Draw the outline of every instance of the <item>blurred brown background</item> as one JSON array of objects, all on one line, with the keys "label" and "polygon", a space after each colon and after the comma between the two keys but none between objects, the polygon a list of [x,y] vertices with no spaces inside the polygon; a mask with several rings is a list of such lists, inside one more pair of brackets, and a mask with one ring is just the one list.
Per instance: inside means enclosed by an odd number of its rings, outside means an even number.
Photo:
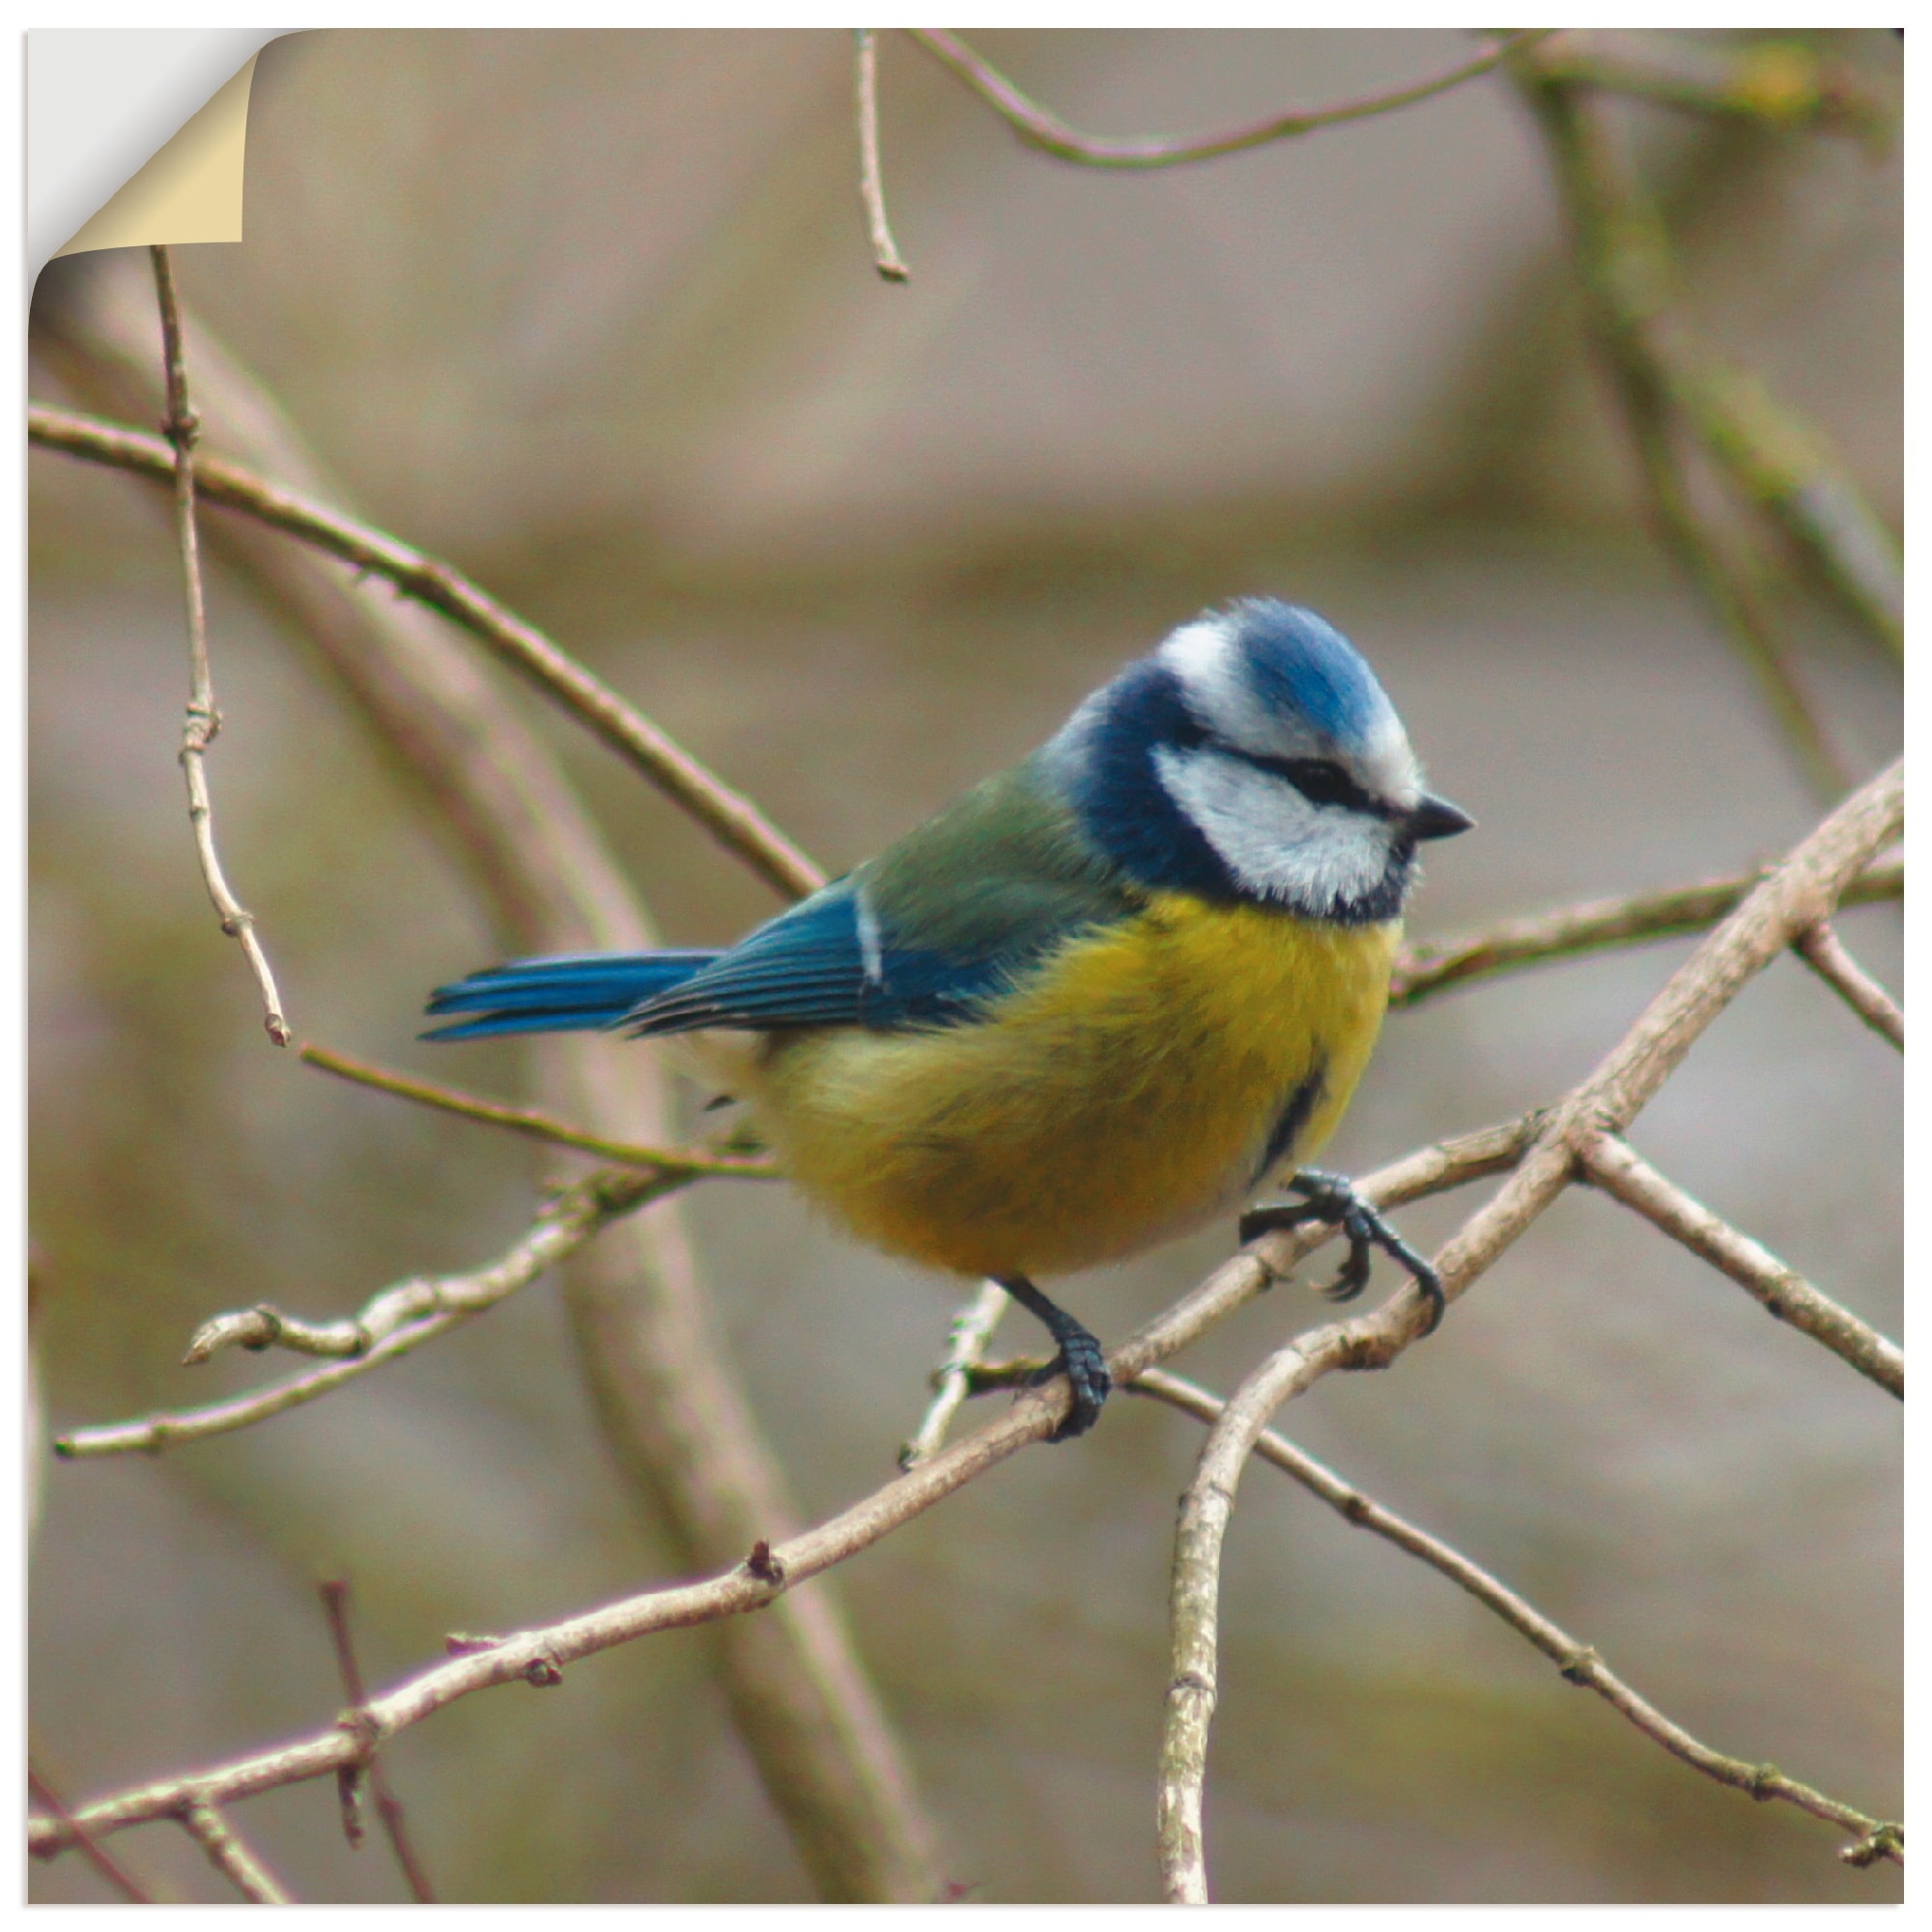
[{"label": "blurred brown background", "polygon": [[[908,43],[882,44],[885,178],[911,285],[876,281],[857,212],[848,39],[838,33],[354,33],[300,34],[264,52],[251,103],[246,244],[178,251],[185,298],[276,394],[372,519],[456,563],[556,636],[838,869],[1049,732],[1080,695],[1209,600],[1266,591],[1320,608],[1371,655],[1438,782],[1482,827],[1435,855],[1410,926],[1435,936],[1504,914],[1743,869],[1802,835],[1818,810],[1739,664],[1646,534],[1628,453],[1582,346],[1545,155],[1523,107],[1494,76],[1401,114],[1187,171],[1108,177],[1037,156]],[[273,1360],[175,1366],[197,1321],[261,1299],[330,1316],[404,1275],[480,1263],[526,1224],[536,1165],[522,1143],[339,1086],[264,1045],[254,995],[195,874],[174,755],[185,685],[179,580],[160,492],[42,453],[32,458],[31,857],[32,1219],[43,1260],[39,1352],[57,1427],[254,1383]],[[1887,1816],[1899,1808],[1899,1412],[1889,1400],[1618,1208],[1574,1193],[1389,1377],[1328,1379],[1282,1426],[1380,1497],[1498,1570],[1697,1734]],[[29,1673],[37,1742],[73,1798],[326,1722],[340,1701],[313,1579],[352,1577],[366,1673],[381,1684],[437,1655],[442,1634],[550,1619],[666,1574],[606,1464],[548,1285],[323,1405],[168,1458],[51,1467],[33,1568]],[[1839,1866],[1828,1828],[1712,1786],[1659,1752],[1446,1583],[1258,1468],[1232,1533],[1208,1826],[1219,1895],[1239,1900],[1889,1900],[1896,1877]],[[1148,1899],[1173,1506],[1201,1439],[1193,1422],[1125,1400],[1083,1444],[1019,1457],[837,1576],[942,1831],[946,1871],[983,1900]],[[494,1093],[524,1091],[514,1050],[416,1045],[424,990],[493,956],[483,921],[346,700],[235,578],[211,585],[221,735],[210,766],[230,875],[260,919],[298,1037]],[[686,1633],[578,1664],[558,1690],[476,1697],[402,1738],[390,1765],[441,1895],[461,1899],[791,1899],[807,1889]],[[1857,142],[1629,110],[1674,216],[1699,326],[1825,429],[1889,520],[1900,515],[1901,169]],[[1646,1155],[1888,1333],[1901,1321],[1899,1061],[1791,961],[1746,994],[1636,1126]],[[781,1188],[685,1197],[731,1345],[803,1508],[819,1516],[877,1485],[921,1408],[953,1291],[834,1237]],[[1354,1169],[1552,1097],[1607,1049],[1685,950],[1675,944],[1473,988],[1395,1018],[1331,1161]],[[975,44],[1083,128],[1201,128],[1423,76],[1464,56],[1449,33],[987,33]],[[608,755],[543,719],[671,940],[722,942],[774,904]],[[1898,744],[1896,672],[1825,608],[1798,604],[1801,672],[1861,777]],[[242,1805],[238,1818],[304,1898],[398,1897],[384,1852],[349,1853],[320,1783]],[[1106,1337],[1125,1333],[1227,1252],[1229,1229],[1070,1286],[1067,1298]],[[1222,1389],[1321,1304],[1289,1287],[1230,1322],[1178,1366]],[[151,1828],[118,1842],[182,1897],[220,1895],[181,1833]],[[36,295],[43,328],[93,276],[146,275],[145,259],[106,254],[54,264]],[[1853,950],[1896,985],[1899,918],[1889,906],[1846,916]],[[1814,43],[1894,87],[1898,43],[1861,32]],[[73,1858],[31,1874],[36,1898],[101,1895]],[[1405,1217],[1435,1241],[1468,1208],[1462,1196]]]}]

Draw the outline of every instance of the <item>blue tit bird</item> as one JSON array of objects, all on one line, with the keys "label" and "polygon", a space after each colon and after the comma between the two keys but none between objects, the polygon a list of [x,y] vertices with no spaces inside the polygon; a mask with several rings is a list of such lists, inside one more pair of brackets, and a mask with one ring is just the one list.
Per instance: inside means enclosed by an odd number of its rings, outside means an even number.
[{"label": "blue tit bird", "polygon": [[1377,1040],[1418,845],[1469,828],[1466,813],[1429,791],[1395,710],[1363,657],[1320,615],[1271,599],[1247,599],[1185,623],[1087,699],[1048,743],[727,950],[536,957],[482,972],[433,993],[432,1015],[471,1015],[425,1036],[442,1039],[599,1028],[643,1037],[690,1034],[803,1193],[862,1240],[938,1269],[995,1279],[1048,1327],[1074,1396],[1058,1438],[1090,1429],[1110,1387],[1099,1343],[1035,1280],[1125,1257],[1237,1207],[1279,1171],[1305,1200],[1247,1217],[1241,1235],[1305,1218],[1336,1222],[1350,1244],[1334,1294],[1359,1292],[1373,1240],[1406,1263],[1438,1317],[1441,1293],[1427,1265],[1339,1178],[1302,1167],[1339,1122]]}]

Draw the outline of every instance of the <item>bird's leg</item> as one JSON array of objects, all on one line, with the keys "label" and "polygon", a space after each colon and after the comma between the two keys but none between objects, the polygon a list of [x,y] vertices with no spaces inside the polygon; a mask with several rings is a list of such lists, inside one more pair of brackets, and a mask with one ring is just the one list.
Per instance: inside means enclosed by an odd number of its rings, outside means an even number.
[{"label": "bird's leg", "polygon": [[1031,1379],[1041,1383],[1064,1372],[1071,1385],[1073,1400],[1068,1412],[1049,1439],[1059,1441],[1081,1435],[1094,1425],[1112,1385],[1100,1343],[1080,1321],[1057,1305],[1023,1276],[998,1277],[1000,1287],[1043,1323],[1059,1347],[1059,1356]]},{"label": "bird's leg", "polygon": [[1446,1304],[1439,1277],[1431,1264],[1397,1233],[1391,1224],[1360,1195],[1346,1177],[1314,1168],[1295,1172],[1287,1185],[1308,1198],[1300,1202],[1263,1207],[1245,1212],[1238,1223],[1238,1237],[1243,1245],[1263,1235],[1315,1220],[1339,1227],[1349,1244],[1349,1254],[1335,1279],[1317,1291],[1332,1300],[1345,1301],[1359,1295],[1369,1279],[1372,1246],[1378,1246],[1409,1271],[1430,1312],[1424,1334],[1432,1333],[1440,1322]]}]

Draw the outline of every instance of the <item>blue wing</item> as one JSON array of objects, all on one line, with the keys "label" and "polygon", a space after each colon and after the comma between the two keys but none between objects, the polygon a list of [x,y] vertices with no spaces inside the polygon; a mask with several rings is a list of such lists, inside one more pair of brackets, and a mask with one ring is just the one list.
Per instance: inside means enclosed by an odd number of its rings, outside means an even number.
[{"label": "blue wing", "polygon": [[637,1035],[659,1035],[713,1028],[755,1030],[856,1025],[880,1030],[959,1023],[1010,982],[1013,973],[1040,949],[1010,946],[962,958],[896,942],[869,906],[861,878],[848,876],[761,927],[687,978],[644,1000],[622,1018],[625,1029]]},{"label": "blue wing", "polygon": [[959,1023],[1041,948],[1011,945],[964,959],[889,942],[852,878],[828,887],[726,951],[568,955],[514,961],[436,990],[427,1007],[431,1015],[476,1014],[424,1036],[447,1041],[513,1034],[623,1028],[639,1036],[714,1029],[757,1030],[852,1025],[880,1029]]},{"label": "blue wing", "polygon": [[427,1036],[446,1039],[502,1034],[620,1027],[641,1036],[719,1029],[761,1031],[850,1025],[883,1031],[968,1022],[1076,932],[1134,915],[1143,901],[1117,877],[1031,763],[982,784],[870,862],[763,925],[728,951],[572,956],[513,962],[438,990],[429,1011],[478,1015]]}]

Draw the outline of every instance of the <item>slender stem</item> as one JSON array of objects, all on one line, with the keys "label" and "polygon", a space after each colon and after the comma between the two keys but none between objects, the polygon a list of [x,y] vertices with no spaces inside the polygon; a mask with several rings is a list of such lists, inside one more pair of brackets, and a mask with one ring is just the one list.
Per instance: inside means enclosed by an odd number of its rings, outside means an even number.
[{"label": "slender stem", "polygon": [[1817,1341],[1869,1379],[1903,1401],[1905,1364],[1901,1349],[1824,1293],[1751,1238],[1730,1226],[1649,1165],[1623,1139],[1607,1133],[1584,1145],[1579,1157],[1587,1178],[1745,1288],[1775,1317]]},{"label": "slender stem", "polygon": [[[1685,888],[1582,903],[1550,913],[1503,921],[1473,936],[1406,946],[1393,970],[1390,1006],[1409,1006],[1453,986],[1548,960],[1574,957],[1611,947],[1638,944],[1706,930],[1734,910],[1766,874],[1760,871]],[[1838,901],[1842,907],[1903,897],[1904,861],[1898,858],[1876,863],[1852,881]]]},{"label": "slender stem", "polygon": [[1758,683],[1809,782],[1827,799],[1839,795],[1847,784],[1844,767],[1797,680],[1776,618],[1749,561],[1733,554],[1722,533],[1697,509],[1681,448],[1680,371],[1690,353],[1670,331],[1666,314],[1672,267],[1666,231],[1592,99],[1545,66],[1533,49],[1512,59],[1511,70],[1544,131],[1566,209],[1592,336],[1611,380],[1645,477],[1659,537],[1712,607]]},{"label": "slender stem", "polygon": [[1351,1324],[1336,1323],[1302,1336],[1268,1356],[1239,1386],[1210,1429],[1179,1508],[1170,1595],[1171,1664],[1157,1775],[1156,1845],[1168,1902],[1207,1904],[1209,1896],[1203,1806],[1209,1731],[1218,1697],[1218,1619],[1221,1556],[1241,1473],[1268,1419],[1281,1405],[1334,1369],[1362,1365]]},{"label": "slender stem", "polygon": [[974,1390],[974,1377],[994,1331],[1011,1300],[998,1281],[984,1281],[971,1300],[960,1307],[950,1327],[947,1347],[933,1378],[934,1395],[916,1431],[901,1449],[898,1461],[902,1470],[917,1466],[942,1447],[953,1417]]},{"label": "slender stem", "polygon": [[861,161],[861,194],[876,270],[883,280],[904,283],[910,279],[910,271],[899,252],[889,224],[884,196],[879,142],[877,87],[877,48],[874,29],[859,29],[855,31],[855,74],[856,111]]},{"label": "slender stem", "polygon": [[190,825],[203,878],[224,933],[239,941],[257,982],[265,1010],[264,1027],[276,1046],[286,1046],[291,1038],[274,978],[257,934],[254,917],[239,901],[225,877],[214,838],[212,803],[206,776],[206,754],[221,724],[213,690],[205,596],[195,502],[197,418],[189,399],[179,304],[167,247],[151,247],[162,330],[166,402],[164,428],[171,448],[177,538],[183,564],[190,666],[190,691],[179,755],[186,786]]},{"label": "slender stem", "polygon": [[[1283,1470],[1356,1526],[1366,1529],[1435,1569],[1495,1613],[1555,1663],[1566,1681],[1591,1690],[1657,1744],[1706,1776],[1759,1799],[1777,1799],[1866,1838],[1900,1829],[1850,1807],[1765,1765],[1726,1756],[1700,1743],[1611,1672],[1594,1650],[1573,1636],[1467,1556],[1371,1498],[1279,1434],[1265,1430],[1255,1439],[1254,1454]],[[1199,1386],[1163,1369],[1147,1369],[1126,1385],[1210,1424],[1218,1423],[1229,1405]],[[1902,1863],[1902,1832],[1882,1855]]]},{"label": "slender stem", "polygon": [[479,1122],[501,1127],[548,1143],[589,1152],[618,1163],[649,1169],[665,1176],[763,1179],[780,1179],[780,1170],[769,1161],[639,1146],[590,1133],[555,1120],[539,1110],[488,1100],[411,1075],[397,1073],[308,1042],[298,1050],[302,1062],[350,1082]]},{"label": "slender stem", "polygon": [[249,1902],[259,1904],[289,1904],[295,1902],[288,1891],[233,1829],[214,1804],[203,1798],[192,1798],[178,1808],[176,1814],[188,1834],[198,1842],[214,1867],[222,1873]]},{"label": "slender stem", "polygon": [[1504,35],[1485,53],[1422,82],[1326,106],[1282,114],[1215,134],[1193,137],[1141,136],[1113,139],[1083,133],[1038,103],[952,34],[943,30],[907,29],[912,38],[1005,119],[1026,144],[1066,161],[1110,169],[1151,169],[1206,160],[1409,107],[1494,70],[1511,51],[1532,44],[1550,30],[1522,30]]},{"label": "slender stem", "polygon": [[1682,355],[1666,368],[1676,404],[1736,493],[1775,524],[1808,561],[1844,609],[1901,662],[1904,650],[1903,563],[1899,541],[1821,434],[1773,399],[1761,381],[1710,358]]},{"label": "slender stem", "polygon": [[212,1320],[192,1339],[186,1360],[198,1363],[224,1347],[285,1347],[303,1353],[333,1357],[328,1366],[205,1407],[156,1412],[127,1422],[78,1430],[54,1441],[58,1456],[78,1459],[139,1451],[150,1453],[241,1429],[318,1399],[495,1306],[582,1247],[611,1222],[686,1183],[683,1178],[607,1173],[590,1177],[552,1200],[526,1235],[494,1264],[469,1274],[408,1280],[374,1296],[356,1317],[338,1322],[309,1325],[267,1304]]},{"label": "slender stem", "polygon": [[[372,1744],[366,1768],[385,1834],[414,1900],[425,1905],[438,1902],[426,1871],[408,1833],[403,1808],[390,1784],[383,1761]],[[366,1693],[355,1648],[349,1613],[351,1590],[346,1578],[324,1579],[319,1590],[354,1727],[362,1723]],[[354,1824],[353,1782],[357,1774],[345,1771],[343,1776],[344,1821],[353,1846],[360,1843],[359,1824]]]},{"label": "slender stem", "polygon": [[1794,949],[1870,1028],[1903,1053],[1904,1047],[1904,1014],[1886,990],[1858,964],[1829,923],[1822,922],[1794,940]]},{"label": "slender stem", "polygon": [[30,1792],[71,1834],[71,1839],[90,1864],[131,1903],[139,1904],[156,1903],[154,1894],[127,1870],[74,1816],[58,1790],[33,1761],[30,1753],[27,1776]]},{"label": "slender stem", "polygon": [[[824,874],[749,801],[729,787],[540,631],[497,602],[452,566],[233,464],[204,456],[195,470],[202,497],[249,515],[383,578],[449,617],[524,675],[645,777],[759,876],[786,896],[799,896],[823,883]],[[29,409],[30,440],[156,479],[176,474],[175,453],[165,442],[130,428],[36,405]]]},{"label": "slender stem", "polygon": [[[1699,115],[1752,122],[1780,129],[1808,128],[1853,134],[1881,150],[1894,134],[1897,117],[1870,84],[1844,64],[1827,64],[1810,46],[1783,38],[1749,46],[1739,55],[1709,58],[1707,49],[1676,47],[1677,63],[1668,67],[1595,36],[1569,33],[1546,51],[1542,64],[1564,81]],[[1689,50],[1696,64],[1687,65],[1682,56]]]}]

